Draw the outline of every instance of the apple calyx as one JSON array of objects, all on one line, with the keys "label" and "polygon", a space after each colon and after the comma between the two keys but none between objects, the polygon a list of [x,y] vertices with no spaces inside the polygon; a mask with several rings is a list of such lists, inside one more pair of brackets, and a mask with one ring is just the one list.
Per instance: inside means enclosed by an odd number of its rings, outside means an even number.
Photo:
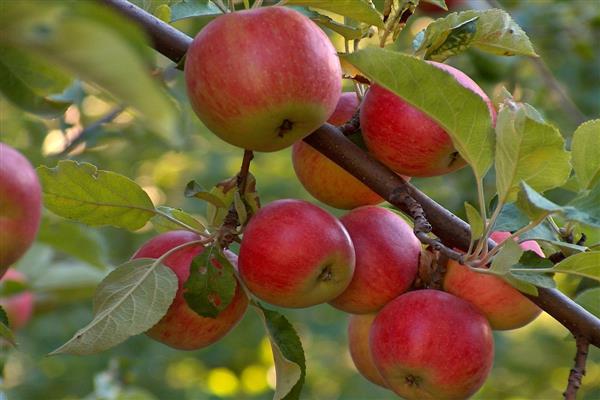
[{"label": "apple calyx", "polygon": [[293,129],[294,123],[288,119],[284,119],[280,126],[278,128],[278,132],[277,136],[281,138],[283,138],[285,134]]}]

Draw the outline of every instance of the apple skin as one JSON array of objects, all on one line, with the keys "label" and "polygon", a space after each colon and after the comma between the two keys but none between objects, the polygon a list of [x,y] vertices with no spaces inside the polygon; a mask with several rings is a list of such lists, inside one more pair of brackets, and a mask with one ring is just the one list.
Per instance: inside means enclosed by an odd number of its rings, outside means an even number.
[{"label": "apple skin", "polygon": [[[237,284],[235,295],[230,304],[214,318],[203,317],[194,312],[187,304],[183,296],[184,290],[183,286],[189,275],[191,261],[205,249],[200,244],[183,248],[166,258],[163,263],[167,267],[171,268],[178,278],[178,289],[174,300],[164,317],[154,326],[146,332],[148,336],[173,348],[183,350],[194,350],[206,347],[222,338],[241,320],[248,306],[248,299],[240,285]],[[197,235],[188,231],[169,231],[155,237],[144,244],[134,255],[131,259],[142,258],[158,258],[172,248],[191,241],[202,239]]]},{"label": "apple skin", "polygon": [[354,275],[350,284],[342,294],[330,302],[331,305],[343,311],[355,314],[363,314],[376,312],[389,302],[408,290],[417,276],[421,251],[421,244],[414,234],[412,228],[399,216],[390,210],[375,206],[364,206],[351,211],[342,217],[341,222],[349,233],[355,249],[356,261]]},{"label": "apple skin", "polygon": [[[443,283],[444,290],[472,303],[485,315],[493,330],[507,330],[519,328],[531,322],[541,313],[541,309],[511,285],[499,277],[475,272],[453,260],[449,260]],[[523,249],[533,251],[542,257],[545,256],[536,241],[526,241],[520,245]],[[489,237],[500,244],[510,236],[510,232],[493,232]]]},{"label": "apple skin", "polygon": [[[23,328],[31,318],[34,306],[34,294],[27,290],[8,297],[0,298],[0,307],[1,305],[7,313],[10,329],[17,330]],[[0,284],[6,281],[13,281],[25,284],[27,283],[27,279],[25,275],[19,271],[12,268],[9,268],[5,273],[1,280]]]},{"label": "apple skin", "polygon": [[388,387],[375,366],[369,345],[369,337],[371,326],[377,314],[364,314],[360,315],[351,315],[349,319],[348,332],[348,342],[350,355],[358,371],[368,380],[382,387],[386,388]]},{"label": "apple skin", "polygon": [[370,334],[370,347],[374,362],[389,388],[402,397],[408,400],[416,399],[425,400],[465,399],[472,395],[482,386],[493,364],[494,346],[492,331],[485,317],[471,304],[450,294],[435,290],[427,289],[410,292],[402,295],[386,305],[377,315],[373,323]]},{"label": "apple skin", "polygon": [[[372,154],[382,162],[398,173],[409,176],[427,177],[441,175],[454,171],[465,166],[466,162],[461,158],[454,146],[450,137],[440,125],[425,114],[388,90],[378,85],[372,85],[362,102],[360,117],[363,137],[367,147]],[[486,102],[494,124],[496,112],[491,101],[479,86],[464,73],[453,67],[443,64],[430,61],[430,64],[449,73],[464,87],[479,95]]]},{"label": "apple skin", "polygon": [[259,298],[276,306],[295,308],[307,307],[329,301],[338,296],[350,283],[354,271],[355,261],[354,247],[346,230],[336,218],[324,210],[308,202],[292,199],[284,199],[273,202],[262,208],[251,219],[245,230],[239,253],[239,269],[241,277],[249,290]]},{"label": "apple skin", "polygon": [[40,184],[35,170],[26,158],[18,151],[4,143],[0,143],[0,273],[0,277],[5,273],[6,269],[20,258],[27,250],[35,239],[40,225],[42,197]]},{"label": "apple skin", "polygon": [[[313,197],[330,206],[340,209],[351,209],[361,206],[381,203],[383,199],[363,183],[308,144],[300,140],[292,145],[292,160],[295,173],[304,187]],[[343,124],[352,118],[360,103],[359,99],[354,92],[347,92],[342,94],[335,110],[327,122],[337,126]]]},{"label": "apple skin", "polygon": [[274,6],[220,15],[203,28],[194,39],[186,55],[185,75],[189,98],[193,109],[208,128],[226,142],[245,149],[268,152],[282,149],[309,134],[325,122],[333,112],[340,96],[342,72],[336,50],[324,32],[307,17],[292,9]]}]

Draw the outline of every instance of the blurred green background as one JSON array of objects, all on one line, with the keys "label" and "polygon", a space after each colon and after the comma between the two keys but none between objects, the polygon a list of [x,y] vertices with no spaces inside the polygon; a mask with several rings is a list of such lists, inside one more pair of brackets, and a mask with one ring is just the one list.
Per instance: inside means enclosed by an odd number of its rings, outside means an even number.
[{"label": "blurred green background", "polygon": [[[37,296],[35,318],[17,334],[19,349],[3,351],[4,368],[3,391],[9,399],[270,399],[275,380],[270,348],[257,315],[250,309],[241,323],[220,342],[204,350],[189,352],[176,351],[140,335],[104,353],[91,356],[46,356],[92,319],[91,298],[95,286],[111,267],[126,261],[143,242],[155,234],[149,225],[134,234],[110,228],[93,229],[62,220],[46,212],[38,242],[16,267],[28,276]],[[61,155],[69,138],[113,109],[118,104],[99,88],[77,81],[69,87],[67,95],[75,101],[62,118],[48,121],[22,111],[0,97],[0,139],[22,151],[35,165],[54,166],[61,157],[90,162],[102,169],[118,172],[132,178],[148,192],[155,204],[182,208],[202,219],[206,208],[201,202],[183,198],[183,187],[193,178],[207,188],[238,172],[242,151],[217,139],[201,125],[187,104],[182,73],[159,54],[155,62],[181,112],[178,147],[146,129],[128,110],[90,136],[88,141]],[[542,112],[568,138],[583,119],[599,118],[600,106],[600,2],[593,0],[545,1],[541,0],[499,1],[528,34],[547,67],[526,58],[500,58],[473,51],[449,60],[479,83],[491,95],[504,86]],[[475,399],[560,399],[574,356],[574,343],[564,328],[545,313],[533,323],[517,331],[496,333],[496,356],[493,372]],[[323,304],[306,310],[282,310],[300,333],[307,357],[307,376],[303,399],[393,399],[393,394],[369,383],[355,371],[347,350],[346,333],[347,315]],[[291,167],[289,149],[275,153],[257,154],[251,166],[263,204],[279,198],[301,198],[314,201],[299,184]],[[414,184],[444,206],[463,217],[463,201],[476,204],[474,182],[468,169],[447,176],[413,180]],[[579,399],[600,399],[600,350],[592,348]],[[435,15],[418,12],[410,21],[402,37],[408,50],[410,41]],[[199,29],[203,21],[188,19],[173,24],[193,36]],[[569,295],[574,295],[580,282],[558,277],[559,286]],[[140,0],[136,3],[155,12],[165,1]],[[463,8],[488,8],[486,1],[463,2]],[[567,191],[555,190],[550,196],[558,201],[570,197]],[[344,41],[332,32],[331,38],[341,50]],[[554,84],[566,93],[565,99],[557,94]],[[590,242],[600,241],[598,234],[591,233]],[[328,209],[339,216],[342,212]]]}]

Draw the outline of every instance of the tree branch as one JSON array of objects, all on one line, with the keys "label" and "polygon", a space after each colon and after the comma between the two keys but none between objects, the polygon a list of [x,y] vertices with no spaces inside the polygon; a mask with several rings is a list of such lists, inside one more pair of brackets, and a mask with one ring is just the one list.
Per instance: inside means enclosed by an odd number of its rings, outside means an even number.
[{"label": "tree branch", "polygon": [[[355,145],[342,134],[340,130],[329,124],[325,124],[303,140],[356,177],[385,199],[398,207],[411,216],[410,205],[397,194],[404,191],[421,206],[434,234],[447,246],[443,247],[467,250],[470,242],[470,230],[469,225],[405,181],[395,173]],[[594,316],[556,289],[538,288],[539,296],[527,296],[545,311],[556,319],[574,334],[587,338],[591,344],[600,347],[600,320]],[[148,33],[156,50],[176,62],[182,59],[192,39],[151,15],[124,0],[102,0],[135,21]],[[494,242],[490,240],[487,245],[494,246]]]},{"label": "tree branch", "polygon": [[575,365],[570,371],[567,388],[563,395],[565,400],[575,400],[577,392],[581,385],[582,380],[585,373],[585,369],[587,356],[589,347],[589,343],[585,337],[579,336],[575,336],[577,349],[575,359],[574,357]]}]

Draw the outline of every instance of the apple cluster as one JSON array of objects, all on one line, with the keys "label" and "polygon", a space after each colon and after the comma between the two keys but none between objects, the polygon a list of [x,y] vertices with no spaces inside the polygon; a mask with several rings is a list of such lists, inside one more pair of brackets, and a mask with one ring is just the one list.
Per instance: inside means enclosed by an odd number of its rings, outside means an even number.
[{"label": "apple cluster", "polygon": [[[41,187],[36,172],[27,159],[20,152],[4,143],[0,143],[0,278],[2,278],[0,285],[4,286],[9,282],[17,282],[21,284],[26,284],[26,277],[18,271],[10,267],[29,249],[36,237],[40,224],[42,200]],[[0,298],[0,304],[7,314],[10,327],[14,329],[22,328],[31,317],[33,305],[33,294],[26,290]]]}]

